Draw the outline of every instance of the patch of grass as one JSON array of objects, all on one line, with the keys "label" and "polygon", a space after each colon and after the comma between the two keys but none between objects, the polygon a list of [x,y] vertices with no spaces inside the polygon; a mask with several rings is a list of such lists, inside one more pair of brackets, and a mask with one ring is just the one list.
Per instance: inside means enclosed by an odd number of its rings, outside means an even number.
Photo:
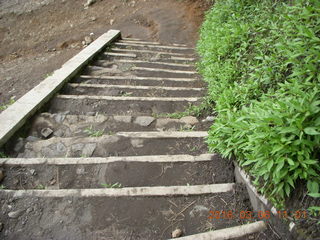
[{"label": "patch of grass", "polygon": [[6,189],[6,186],[2,184],[0,185],[0,189]]},{"label": "patch of grass", "polygon": [[11,97],[9,101],[10,102],[4,103],[6,104],[1,104],[0,107],[0,111],[4,111],[6,109],[11,105],[14,103],[15,103],[15,101],[14,97]]},{"label": "patch of grass", "polygon": [[185,126],[181,125],[179,129],[179,131],[187,132],[190,131],[194,131],[195,127],[196,126],[187,126],[183,125]]},{"label": "patch of grass", "polygon": [[117,182],[113,184],[102,183],[101,186],[105,188],[122,188],[122,184]]},{"label": "patch of grass", "polygon": [[41,184],[38,184],[36,187],[36,189],[42,190],[45,189],[45,186]]},{"label": "patch of grass", "polygon": [[0,158],[8,158],[8,156],[4,153],[0,151]]},{"label": "patch of grass", "polygon": [[90,127],[86,128],[83,132],[87,134],[91,137],[99,137],[103,136],[104,132],[103,130],[95,130],[92,125]]}]

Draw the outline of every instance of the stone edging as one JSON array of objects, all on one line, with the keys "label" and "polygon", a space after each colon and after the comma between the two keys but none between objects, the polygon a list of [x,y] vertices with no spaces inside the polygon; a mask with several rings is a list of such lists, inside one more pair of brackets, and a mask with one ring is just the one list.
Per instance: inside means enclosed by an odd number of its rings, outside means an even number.
[{"label": "stone edging", "polygon": [[234,162],[235,169],[234,170],[236,181],[237,183],[241,183],[245,184],[249,197],[252,206],[254,211],[270,211],[271,215],[270,222],[276,231],[284,240],[289,239],[297,239],[297,234],[295,231],[295,223],[290,221],[291,222],[285,222],[281,220],[278,215],[277,209],[274,207],[270,201],[268,201],[266,197],[258,193],[256,187],[251,183],[250,178],[248,174],[246,174],[244,170],[240,168],[236,162]]},{"label": "stone edging", "polygon": [[0,121],[1,125],[0,132],[0,147],[10,139],[14,134],[27,120],[30,117],[59,91],[64,84],[74,76],[92,59],[109,44],[122,36],[119,30],[109,30],[108,32],[102,35],[79,53],[68,61],[59,69],[55,71],[52,75],[48,77],[35,87],[19,99],[12,105],[0,114]]}]

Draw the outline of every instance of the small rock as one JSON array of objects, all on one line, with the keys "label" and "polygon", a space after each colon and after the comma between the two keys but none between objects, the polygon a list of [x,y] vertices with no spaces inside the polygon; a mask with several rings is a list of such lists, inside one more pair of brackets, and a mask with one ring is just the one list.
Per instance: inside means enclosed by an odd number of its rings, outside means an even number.
[{"label": "small rock", "polygon": [[213,122],[215,118],[216,117],[210,116],[206,117],[206,118],[201,121],[203,122]]},{"label": "small rock", "polygon": [[185,123],[193,126],[194,125],[198,123],[199,122],[197,118],[192,116],[185,116],[187,117],[183,117],[179,120]]},{"label": "small rock", "polygon": [[59,129],[54,132],[54,136],[59,137],[63,137],[64,135],[64,131],[61,129]]},{"label": "small rock", "polygon": [[142,139],[132,139],[131,141],[131,145],[135,148],[140,148],[144,146],[143,143],[144,145],[144,140]]},{"label": "small rock", "polygon": [[95,17],[91,17],[90,20],[92,21],[96,21],[97,18]]},{"label": "small rock", "polygon": [[31,208],[30,206],[26,211],[27,214],[31,213],[33,210],[32,206]]},{"label": "small rock", "polygon": [[86,157],[91,157],[93,154],[96,148],[97,144],[95,143],[90,143],[86,144],[82,150],[82,155]]},{"label": "small rock", "polygon": [[49,183],[51,184],[49,185],[53,185],[56,184],[56,179],[53,178]]},{"label": "small rock", "polygon": [[155,119],[154,117],[146,116],[139,116],[138,118],[137,116],[134,122],[134,123],[145,127],[150,125]]},{"label": "small rock", "polygon": [[67,148],[66,147],[63,143],[59,142],[60,143],[54,143],[48,146],[41,149],[41,152],[44,157],[50,157],[48,158],[59,157],[65,157],[67,152]]},{"label": "small rock", "polygon": [[87,112],[86,115],[89,116],[95,116],[96,114],[96,112]]},{"label": "small rock", "polygon": [[86,45],[88,45],[93,42],[93,40],[90,36],[86,36],[84,39]]},{"label": "small rock", "polygon": [[112,118],[116,121],[126,123],[131,123],[132,119],[132,116],[115,116]]},{"label": "small rock", "polygon": [[34,169],[30,169],[29,171],[31,175],[36,175],[36,170]]},{"label": "small rock", "polygon": [[27,142],[35,142],[41,140],[37,137],[33,136],[28,136],[26,139]]},{"label": "small rock", "polygon": [[3,170],[0,170],[0,182],[2,182],[2,180],[3,180],[5,176]]},{"label": "small rock", "polygon": [[53,130],[49,128],[44,128],[41,130],[41,134],[44,138],[48,138],[53,132]]},{"label": "small rock", "polygon": [[183,233],[181,229],[175,229],[172,233],[172,238],[177,238],[181,237]]},{"label": "small rock", "polygon": [[116,20],[112,19],[110,21],[110,25],[113,25],[114,21]]},{"label": "small rock", "polygon": [[65,114],[57,113],[59,114],[54,114],[53,116],[54,120],[58,123],[62,123],[64,120],[66,116]]},{"label": "small rock", "polygon": [[20,217],[24,211],[22,210],[16,210],[18,211],[13,211],[8,213],[9,218],[13,218],[14,219]]},{"label": "small rock", "polygon": [[88,7],[96,2],[96,0],[87,0],[87,1],[84,5],[84,7]]}]

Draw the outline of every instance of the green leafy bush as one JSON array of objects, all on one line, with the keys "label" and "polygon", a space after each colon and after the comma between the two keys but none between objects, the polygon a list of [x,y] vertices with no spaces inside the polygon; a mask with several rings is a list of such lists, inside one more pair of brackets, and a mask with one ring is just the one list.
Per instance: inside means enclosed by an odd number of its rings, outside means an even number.
[{"label": "green leafy bush", "polygon": [[295,187],[297,181],[302,180],[314,188],[308,188],[310,194],[317,196],[319,189],[320,106],[320,2],[316,0],[303,1],[299,0],[294,1],[242,0],[219,0],[207,14],[201,30],[201,34],[197,49],[202,58],[198,65],[198,69],[208,83],[209,89],[208,96],[211,101],[216,103],[212,106],[218,114],[215,122],[211,128],[207,142],[211,151],[217,151],[225,157],[235,156],[240,165],[244,167],[255,179],[254,183],[258,186],[261,192],[266,195],[279,206]]}]

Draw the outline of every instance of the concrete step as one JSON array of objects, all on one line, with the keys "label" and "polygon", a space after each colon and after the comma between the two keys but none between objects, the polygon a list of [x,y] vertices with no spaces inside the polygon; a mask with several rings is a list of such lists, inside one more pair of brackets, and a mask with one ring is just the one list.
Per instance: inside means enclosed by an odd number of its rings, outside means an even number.
[{"label": "concrete step", "polygon": [[205,86],[205,82],[198,80],[198,77],[180,78],[166,78],[148,77],[126,76],[99,76],[85,75],[81,75],[81,76],[72,80],[72,82],[80,83],[97,84],[123,85],[144,86],[155,86],[178,87],[191,87],[200,88]]},{"label": "concrete step", "polygon": [[166,45],[156,44],[143,44],[128,42],[115,42],[114,41],[113,46],[120,48],[134,49],[149,50],[167,51],[170,52],[179,52],[188,54],[194,54],[194,48],[187,47],[181,46]]},{"label": "concrete step", "polygon": [[181,55],[180,53],[174,54],[173,55],[169,53],[163,53],[163,51],[159,51],[159,53],[153,53],[155,52],[150,53],[144,52],[126,52],[122,51],[120,52],[106,52],[97,59],[102,60],[115,61],[117,60],[128,59],[144,61],[156,61],[173,63],[177,63],[194,64],[198,56],[189,54],[185,55],[185,54]]},{"label": "concrete step", "polygon": [[98,112],[102,114],[115,115],[131,115],[133,116],[150,115],[166,113],[173,113],[179,111],[184,111],[191,103],[194,105],[200,104],[201,98],[167,97],[129,97],[123,96],[119,97],[107,96],[73,95],[59,95],[51,101],[49,112],[53,113],[70,111],[71,114],[85,114],[89,112]]},{"label": "concrete step", "polygon": [[[12,159],[2,160],[3,170],[6,176],[2,183],[5,188],[18,190],[29,189],[36,189],[40,186],[45,189],[51,190],[56,189],[72,189],[107,188],[115,184],[115,187],[172,186],[181,186],[210,184],[227,183],[233,182],[233,176],[228,174],[229,168],[222,168],[217,161],[222,160],[217,156],[206,157],[206,155],[198,156],[183,155],[171,156],[159,156],[125,157],[93,158],[74,158],[69,160],[68,158],[47,159]],[[45,162],[44,164],[32,164],[32,162],[38,163]],[[13,165],[9,163],[19,163],[19,165]],[[159,163],[158,157],[161,161]],[[225,165],[227,166],[227,160]]]},{"label": "concrete step", "polygon": [[81,83],[79,84],[75,83],[71,83],[66,85],[66,86],[61,93],[63,94],[78,95],[91,95],[114,96],[122,96],[143,97],[141,96],[150,97],[199,97],[204,95],[205,91],[201,88],[195,88],[173,87],[151,86],[141,86],[119,85],[97,84],[87,84]]},{"label": "concrete step", "polygon": [[142,57],[146,55],[147,54],[151,54],[155,56],[163,55],[172,56],[179,56],[184,57],[182,56],[188,57],[192,57],[195,55],[193,54],[188,54],[179,52],[175,52],[159,50],[155,50],[151,49],[152,50],[140,49],[122,48],[116,47],[114,47],[109,49],[107,50],[109,51],[105,52],[107,56],[109,52],[118,53],[132,53],[137,55],[138,56]]},{"label": "concrete step", "polygon": [[72,137],[68,138],[52,137],[46,140],[34,141],[27,142],[21,150],[17,157],[22,158],[30,158],[47,157],[51,158],[58,157],[98,157],[121,156],[157,155],[169,155],[186,154],[197,155],[207,153],[207,147],[204,143],[204,137],[207,136],[207,132],[199,131],[183,132],[177,131],[179,132],[126,132],[110,133],[110,135],[95,135],[93,134],[89,137]]},{"label": "concrete step", "polygon": [[[161,45],[161,43],[157,42],[146,41],[137,39],[126,38],[122,38],[124,39],[118,41],[118,42],[125,43],[132,43],[146,45],[146,44],[149,45]],[[185,47],[189,47],[185,44],[165,44],[168,46],[172,46]]]},{"label": "concrete step", "polygon": [[194,64],[180,63],[176,63],[168,61],[169,62],[163,61],[148,61],[144,60],[128,59],[120,59],[113,61],[103,60],[99,60],[95,61],[92,65],[104,67],[113,67],[122,68],[139,67],[158,68],[176,70],[185,70],[189,71],[195,69]]},{"label": "concrete step", "polygon": [[144,68],[140,67],[136,67],[132,65],[128,65],[123,68],[118,68],[117,64],[112,67],[90,66],[86,67],[86,68],[83,73],[83,74],[95,76],[127,76],[134,75],[142,77],[150,77],[173,78],[189,78],[196,75],[198,73],[194,71],[184,70],[175,70],[171,69],[153,68],[146,67]]}]

